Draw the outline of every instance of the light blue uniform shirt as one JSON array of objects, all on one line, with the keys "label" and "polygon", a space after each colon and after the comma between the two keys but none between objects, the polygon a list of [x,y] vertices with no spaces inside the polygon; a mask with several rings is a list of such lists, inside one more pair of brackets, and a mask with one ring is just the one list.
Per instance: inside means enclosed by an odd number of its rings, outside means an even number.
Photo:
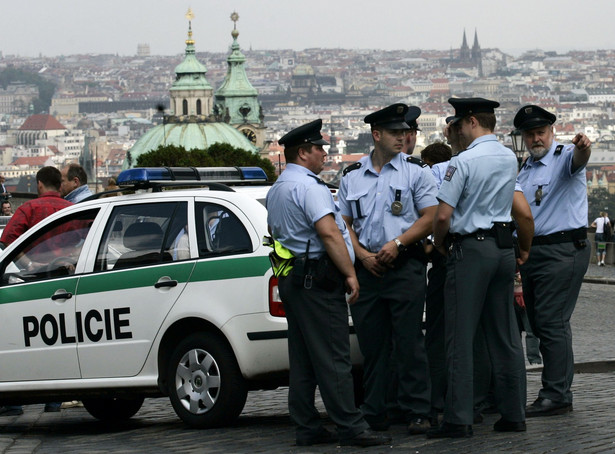
[{"label": "light blue uniform shirt", "polygon": [[515,179],[517,171],[517,161],[513,152],[499,143],[494,134],[488,134],[475,139],[468,148],[451,159],[445,177],[438,194],[438,199],[455,208],[450,221],[450,232],[463,235],[473,233],[479,229],[488,230],[492,227],[494,222],[510,222],[513,196],[515,189]]},{"label": "light blue uniform shirt", "polygon": [[305,256],[308,240],[310,241],[309,252],[309,258],[318,258],[326,253],[325,247],[314,226],[317,221],[329,214],[333,214],[337,225],[341,231],[353,264],[354,262],[354,252],[348,230],[335,203],[328,187],[318,179],[316,175],[308,169],[300,165],[289,163],[284,171],[269,191],[266,200],[266,206],[268,210],[268,221],[273,237],[296,256]]},{"label": "light blue uniform shirt", "polygon": [[436,185],[438,189],[440,188],[450,162],[450,161],[446,161],[434,164],[431,168],[432,173],[435,179]]},{"label": "light blue uniform shirt", "polygon": [[[588,207],[586,175],[584,166],[571,173],[574,145],[565,145],[558,155],[554,154],[559,143],[553,141],[551,148],[545,156],[536,162],[531,156],[527,159],[516,180],[521,186],[531,209],[534,218],[535,236],[540,236],[562,231],[567,231],[587,226]],[[539,207],[536,203],[536,191],[542,186],[542,197]]]},{"label": "light blue uniform shirt", "polygon": [[[437,191],[433,176],[428,168],[406,161],[407,155],[399,153],[377,173],[372,166],[371,155],[360,159],[361,167],[343,176],[338,194],[338,200],[342,215],[353,217],[353,228],[357,235],[360,243],[369,251],[378,252],[384,244],[399,236],[409,229],[420,217],[419,210],[437,205],[436,195]],[[391,205],[398,198],[403,206],[400,215],[392,215]]]}]

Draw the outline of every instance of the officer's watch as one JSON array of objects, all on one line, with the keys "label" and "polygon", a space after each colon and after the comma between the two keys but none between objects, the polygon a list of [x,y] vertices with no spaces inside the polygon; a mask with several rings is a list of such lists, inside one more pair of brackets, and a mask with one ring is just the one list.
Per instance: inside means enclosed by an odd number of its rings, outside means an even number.
[{"label": "officer's watch", "polygon": [[399,252],[400,252],[406,249],[404,245],[398,238],[394,238],[394,241],[397,247],[398,251]]}]

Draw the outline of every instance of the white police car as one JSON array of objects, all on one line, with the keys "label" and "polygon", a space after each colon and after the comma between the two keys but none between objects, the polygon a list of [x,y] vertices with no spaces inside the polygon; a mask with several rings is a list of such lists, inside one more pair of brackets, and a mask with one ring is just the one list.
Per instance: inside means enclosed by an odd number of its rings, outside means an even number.
[{"label": "white police car", "polygon": [[[229,424],[241,413],[249,390],[273,388],[288,383],[287,325],[268,257],[270,249],[261,243],[267,233],[266,208],[255,199],[219,184],[211,183],[208,188],[153,192],[144,189],[163,181],[201,179],[198,169],[154,169],[125,170],[118,181],[141,188],[136,194],[100,198],[76,204],[49,216],[0,253],[0,405],[79,400],[93,416],[107,421],[132,417],[139,409],[145,397],[167,395],[179,417],[193,427],[211,427]],[[240,182],[265,176],[259,168],[231,168],[216,177],[228,179],[233,171]],[[354,362],[361,362],[354,341]]]}]

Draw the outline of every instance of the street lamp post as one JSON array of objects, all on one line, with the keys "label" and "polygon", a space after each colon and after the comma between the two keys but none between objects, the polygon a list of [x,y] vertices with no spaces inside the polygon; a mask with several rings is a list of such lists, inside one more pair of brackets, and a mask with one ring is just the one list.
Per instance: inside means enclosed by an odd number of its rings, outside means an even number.
[{"label": "street lamp post", "polygon": [[518,161],[518,169],[520,170],[523,160],[526,149],[522,134],[517,128],[510,133],[510,135],[512,142],[512,147]]}]

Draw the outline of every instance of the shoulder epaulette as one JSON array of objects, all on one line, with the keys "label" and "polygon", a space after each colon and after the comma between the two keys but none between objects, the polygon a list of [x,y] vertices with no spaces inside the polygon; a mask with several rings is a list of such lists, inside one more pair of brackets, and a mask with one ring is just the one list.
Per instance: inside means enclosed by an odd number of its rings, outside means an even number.
[{"label": "shoulder epaulette", "polygon": [[321,179],[317,176],[315,175],[309,174],[307,175],[313,178],[320,184],[321,184],[325,185],[326,183]]},{"label": "shoulder epaulette", "polygon": [[361,168],[362,165],[361,162],[357,162],[347,167],[343,170],[343,176],[344,176],[348,173],[354,170]]},{"label": "shoulder epaulette", "polygon": [[555,157],[556,156],[560,155],[565,145],[559,144],[556,148],[554,152]]},{"label": "shoulder epaulette", "polygon": [[422,167],[427,167],[427,163],[426,165],[425,162],[419,158],[412,156],[408,156],[406,159],[406,161],[418,165]]}]

